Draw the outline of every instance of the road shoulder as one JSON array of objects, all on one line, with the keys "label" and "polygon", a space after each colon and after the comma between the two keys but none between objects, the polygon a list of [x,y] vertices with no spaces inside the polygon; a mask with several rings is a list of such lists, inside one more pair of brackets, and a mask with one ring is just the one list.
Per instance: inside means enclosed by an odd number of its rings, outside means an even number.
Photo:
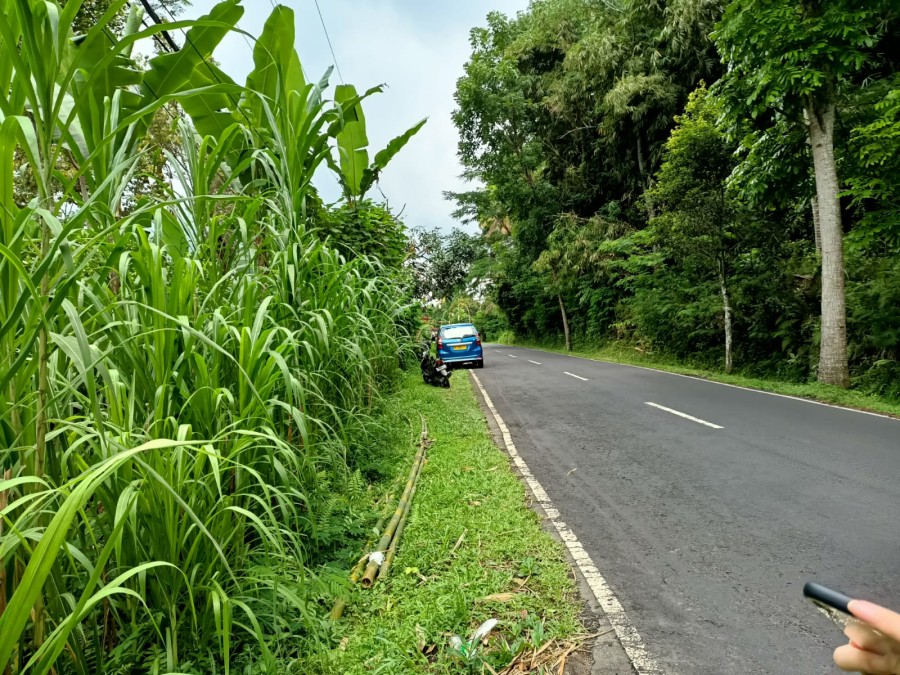
[{"label": "road shoulder", "polygon": [[[592,588],[570,551],[566,548],[566,557],[577,582],[583,606],[581,618],[591,635],[596,635],[589,657],[571,663],[565,672],[571,675],[631,675],[636,672],[626,651],[616,634],[612,624],[598,601]],[[510,457],[510,468],[525,486],[531,508],[537,513],[541,520],[542,529],[560,543],[564,544],[562,538],[527,481]],[[473,389],[496,446],[508,456],[503,433],[485,399],[483,391],[477,380],[477,375],[473,375]]]},{"label": "road shoulder", "polygon": [[[412,502],[410,514],[388,580],[378,580],[369,591],[356,587],[348,597],[343,619],[334,625],[334,644],[305,646],[303,657],[289,671],[306,675],[382,673],[396,675],[437,672],[461,675],[465,673],[558,672],[563,661],[568,675],[587,675],[591,671],[571,669],[586,649],[585,628],[579,619],[579,593],[564,555],[564,548],[544,531],[536,514],[528,507],[526,491],[508,467],[507,457],[493,442],[465,371],[456,373],[449,390],[425,386],[418,377],[410,376],[390,402],[381,423],[403,441],[404,453],[410,458],[415,450],[412,444],[421,429],[420,414],[426,419],[430,445]],[[488,619],[500,621],[487,639],[465,646],[465,659],[452,647],[451,637],[458,634],[465,641]]]}]

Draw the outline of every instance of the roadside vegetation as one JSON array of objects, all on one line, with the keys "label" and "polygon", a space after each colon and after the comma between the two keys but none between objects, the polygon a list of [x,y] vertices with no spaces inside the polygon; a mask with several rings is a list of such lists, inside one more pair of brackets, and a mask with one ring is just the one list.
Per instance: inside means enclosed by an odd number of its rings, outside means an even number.
[{"label": "roadside vegetation", "polygon": [[[352,86],[306,80],[296,52],[293,11],[275,6],[253,50],[253,70],[241,85],[216,67],[212,52],[245,12],[238,0],[224,0],[199,21],[143,26],[140,9],[124,1],[0,0],[0,440],[3,474],[0,480],[0,669],[5,673],[274,673],[284,658],[296,658],[303,637],[331,635],[326,610],[346,585],[346,574],[326,567],[360,531],[368,484],[384,477],[370,449],[381,399],[397,381],[410,330],[418,324],[407,275],[401,268],[406,243],[401,224],[383,207],[366,199],[380,171],[422,125],[418,123],[370,159],[361,104],[375,89],[360,96]],[[345,191],[341,205],[323,205],[310,184],[315,171],[330,166]],[[132,57],[135,44],[157,38],[160,53],[148,62]],[[190,47],[172,50],[173,35]]]},{"label": "roadside vegetation", "polygon": [[[356,589],[351,596],[343,621],[336,626],[333,643],[310,643],[291,671],[299,674],[334,673],[359,674],[375,672],[390,674],[438,673],[455,674],[499,672],[520,661],[530,667],[523,672],[557,672],[562,655],[576,646],[583,630],[578,618],[581,605],[562,546],[541,529],[539,517],[527,505],[524,485],[510,471],[508,457],[494,445],[466,372],[456,372],[451,390],[427,387],[417,375],[406,379],[398,395],[388,402],[381,425],[385,431],[379,446],[404,449],[396,454],[408,470],[420,424],[419,413],[425,417],[432,440],[399,551],[387,580],[378,580],[371,590]],[[500,621],[484,643],[464,644],[462,652],[454,648],[451,639],[456,634],[466,643],[483,622],[493,619]],[[349,552],[348,565],[361,555],[358,550]],[[532,670],[531,659],[540,650]]]},{"label": "roadside vegetation", "polygon": [[[493,445],[464,374],[449,391],[426,388],[406,374],[424,303],[433,323],[474,320],[486,339],[564,340],[567,347],[617,339],[667,360],[814,385],[819,396],[852,397],[843,387],[900,400],[900,210],[900,115],[897,10],[886,0],[860,3],[536,0],[515,19],[494,13],[472,36],[473,54],[457,89],[460,156],[477,189],[456,196],[460,216],[480,224],[483,234],[408,232],[386,204],[372,198],[380,174],[426,122],[411,120],[384,149],[369,149],[364,104],[380,87],[365,92],[304,71],[295,50],[295,14],[276,4],[253,46],[252,72],[239,84],[216,65],[215,50],[256,3],[222,0],[198,21],[178,20],[187,0],[0,0],[0,670],[5,674],[365,672],[499,672],[526,657],[554,669],[580,630],[574,586],[560,548],[542,530],[503,454]],[[366,595],[350,587],[347,574],[408,462],[421,411],[435,440],[392,576]],[[316,172],[330,172],[342,190],[338,203],[326,204],[312,185]],[[351,601],[342,623],[327,618],[338,598]],[[470,636],[491,617],[500,622],[485,640]]]},{"label": "roadside vegetation", "polygon": [[468,283],[459,284],[442,311],[475,315],[497,335],[505,327],[523,340],[588,346],[622,342],[676,363],[806,387],[829,400],[853,401],[854,395],[831,394],[829,387],[847,388],[900,403],[900,96],[899,16],[895,2],[828,2],[735,0],[660,2],[637,1],[536,0],[514,18],[495,13],[471,33],[472,53],[456,89],[459,155],[473,184],[471,191],[454,195],[460,217],[480,226],[482,243]]}]

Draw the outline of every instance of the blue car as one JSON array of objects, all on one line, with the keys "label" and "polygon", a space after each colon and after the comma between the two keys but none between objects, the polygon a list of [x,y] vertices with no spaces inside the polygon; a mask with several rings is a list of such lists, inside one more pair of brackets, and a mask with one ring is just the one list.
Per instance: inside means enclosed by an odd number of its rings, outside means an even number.
[{"label": "blue car", "polygon": [[474,325],[470,323],[461,323],[441,326],[437,338],[437,358],[451,367],[469,365],[479,369],[484,367],[483,352],[480,335]]}]

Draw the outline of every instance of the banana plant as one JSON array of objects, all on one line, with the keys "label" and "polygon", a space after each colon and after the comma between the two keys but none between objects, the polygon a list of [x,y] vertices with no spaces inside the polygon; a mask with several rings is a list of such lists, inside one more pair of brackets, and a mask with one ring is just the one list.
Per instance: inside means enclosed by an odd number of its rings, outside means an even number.
[{"label": "banana plant", "polygon": [[365,116],[362,106],[362,99],[354,86],[344,84],[336,87],[335,100],[341,115],[340,129],[336,136],[338,162],[334,162],[332,157],[330,164],[338,177],[346,199],[350,202],[360,201],[377,181],[381,172],[396,155],[421,129],[426,123],[428,119],[423,119],[403,133],[391,140],[385,148],[375,154],[374,159],[370,164]]}]

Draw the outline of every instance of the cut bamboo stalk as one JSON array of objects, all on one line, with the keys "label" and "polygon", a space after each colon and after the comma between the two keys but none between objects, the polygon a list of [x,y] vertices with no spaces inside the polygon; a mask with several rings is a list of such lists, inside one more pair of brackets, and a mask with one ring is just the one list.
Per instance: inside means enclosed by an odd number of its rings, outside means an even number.
[{"label": "cut bamboo stalk", "polygon": [[385,559],[378,572],[378,579],[382,580],[387,578],[401,538],[404,530],[411,507],[412,500],[415,494],[417,485],[414,485],[405,509],[397,526],[396,531],[386,554]]},{"label": "cut bamboo stalk", "polygon": [[[359,579],[368,558],[368,554],[362,556],[354,567],[350,577],[350,582],[351,586],[355,585]],[[347,604],[345,599],[339,599],[335,604],[329,615],[332,620],[336,621],[340,619],[345,609]],[[376,524],[374,528],[374,532],[376,537],[380,534],[384,525],[385,518],[383,515]]]},{"label": "cut bamboo stalk", "polygon": [[384,558],[373,554],[382,554],[388,550],[404,512],[408,508],[408,504],[423,463],[427,444],[426,439],[427,431],[423,430],[420,444],[417,452],[403,493],[393,515],[374,552],[369,557],[369,562],[362,578],[361,583],[364,588],[370,588],[373,584],[376,576]]}]

